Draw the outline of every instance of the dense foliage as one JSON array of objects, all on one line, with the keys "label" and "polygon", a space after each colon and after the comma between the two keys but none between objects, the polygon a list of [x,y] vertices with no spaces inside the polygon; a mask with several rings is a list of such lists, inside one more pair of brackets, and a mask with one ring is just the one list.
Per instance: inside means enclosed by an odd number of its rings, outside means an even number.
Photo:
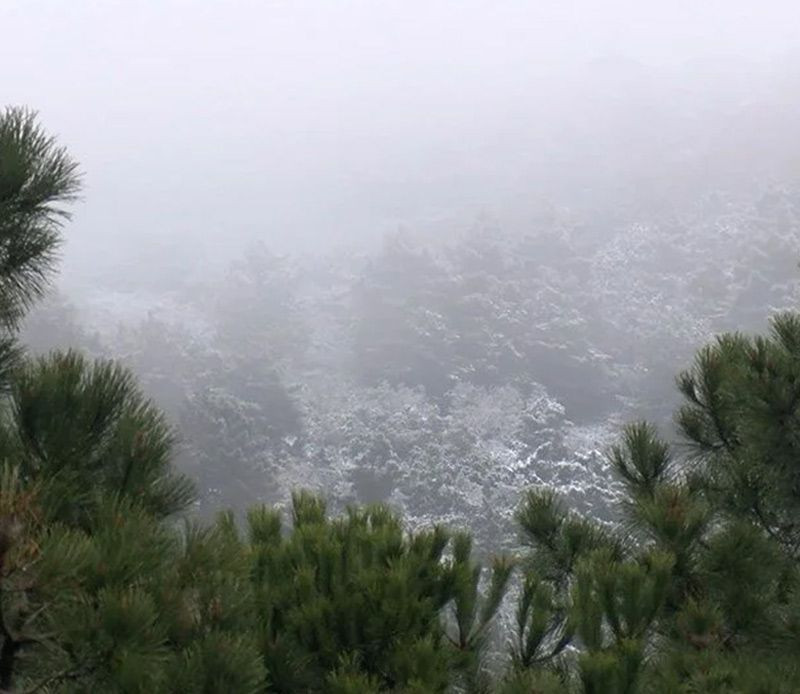
[{"label": "dense foliage", "polygon": [[[382,502],[400,489],[414,509],[414,530],[380,502],[329,513],[321,496],[297,491],[288,509],[253,504],[243,515],[222,511],[212,523],[191,510],[193,485],[175,469],[175,433],[124,366],[69,350],[27,357],[14,341],[20,318],[47,285],[65,209],[80,187],[75,165],[25,110],[9,109],[0,119],[0,300],[5,334],[0,362],[3,389],[0,433],[0,690],[12,692],[455,692],[629,694],[640,692],[792,693],[800,688],[800,442],[800,317],[791,311],[775,315],[766,335],[723,334],[704,348],[677,380],[682,402],[675,417],[683,445],[669,446],[650,423],[629,424],[594,475],[613,474],[615,493],[602,520],[577,513],[575,499],[537,484],[531,467],[511,465],[513,475],[497,475],[501,444],[530,462],[543,436],[559,441],[553,422],[579,404],[561,404],[548,395],[561,379],[593,389],[611,387],[582,361],[547,361],[558,350],[543,342],[552,326],[535,320],[540,305],[516,285],[547,274],[534,272],[520,246],[501,256],[467,244],[445,256],[459,271],[441,274],[443,260],[391,244],[380,272],[367,267],[353,295],[361,317],[349,334],[362,369],[355,385],[318,373],[304,392],[292,394],[280,374],[341,358],[312,339],[301,351],[293,335],[302,331],[296,299],[280,291],[264,322],[286,320],[274,341],[261,322],[240,333],[218,323],[219,337],[242,346],[239,363],[187,342],[194,352],[189,366],[177,359],[169,382],[151,381],[203,444],[206,458],[192,463],[205,493],[238,485],[240,495],[260,477],[280,479],[282,458],[304,460],[337,492],[336,476],[344,473],[359,497]],[[507,510],[522,533],[518,543],[499,522],[478,553],[469,533],[421,520],[458,517],[445,495],[460,488],[478,525],[494,522],[491,506],[507,502],[502,486],[525,491],[518,506]],[[261,461],[243,477],[227,445],[239,440]],[[257,303],[270,276],[244,271],[238,279]],[[174,356],[182,340],[155,325],[149,334]],[[222,295],[219,311],[228,320],[247,307]],[[756,282],[752,277],[742,289],[719,297],[720,305],[735,303]],[[186,401],[175,383],[203,383]],[[588,349],[577,332],[567,352]],[[441,463],[455,457],[465,462],[461,470]],[[415,276],[410,296],[401,269]],[[215,421],[229,436],[215,440]]]}]

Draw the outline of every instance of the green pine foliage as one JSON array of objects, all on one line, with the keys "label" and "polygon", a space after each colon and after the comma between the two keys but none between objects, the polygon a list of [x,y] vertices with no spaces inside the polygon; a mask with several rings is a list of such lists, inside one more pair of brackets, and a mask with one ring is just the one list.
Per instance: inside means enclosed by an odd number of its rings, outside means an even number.
[{"label": "green pine foliage", "polygon": [[75,200],[80,188],[80,178],[77,165],[57,142],[37,125],[35,113],[26,109],[10,108],[0,115],[0,323],[7,327],[16,327],[28,308],[44,293],[53,270],[61,238],[59,232],[62,222],[70,217],[63,204]]},{"label": "green pine foliage", "polygon": [[0,449],[7,460],[15,460],[25,478],[41,477],[49,481],[47,507],[56,517],[77,522],[93,503],[98,489],[135,500],[156,516],[168,516],[186,507],[193,499],[193,485],[170,468],[174,434],[162,414],[142,395],[130,372],[112,362],[102,361],[91,362],[75,352],[55,353],[26,362],[16,373],[9,395],[0,433]]},{"label": "green pine foliage", "polygon": [[[530,545],[532,568],[520,606],[524,614],[535,595],[542,595],[539,624],[553,627],[554,604],[572,606],[560,629],[570,635],[575,655],[568,665],[579,692],[786,692],[800,689],[798,614],[798,502],[797,409],[800,399],[800,319],[792,313],[775,316],[768,336],[725,335],[699,353],[693,366],[677,378],[685,403],[675,416],[683,444],[671,449],[646,422],[629,425],[608,457],[626,491],[618,526],[609,530],[570,516],[549,492],[529,491],[517,516]],[[513,664],[519,669],[530,668],[537,659],[522,657],[524,646],[518,646]],[[524,635],[525,622],[518,619],[517,631]]]},{"label": "green pine foliage", "polygon": [[[478,595],[477,583],[482,568],[473,560],[470,539],[463,535],[450,536],[442,527],[410,534],[404,531],[400,519],[381,505],[349,510],[340,518],[328,519],[322,499],[300,492],[293,499],[291,532],[282,532],[279,516],[265,508],[250,511],[248,521],[253,563],[252,574],[263,627],[265,658],[270,676],[271,692],[326,691],[333,681],[340,692],[359,685],[379,691],[447,691],[454,678],[477,679],[487,630],[500,604],[511,569],[510,562],[498,559],[492,572],[491,588],[485,599]],[[452,625],[443,621],[444,610],[452,609]]]}]

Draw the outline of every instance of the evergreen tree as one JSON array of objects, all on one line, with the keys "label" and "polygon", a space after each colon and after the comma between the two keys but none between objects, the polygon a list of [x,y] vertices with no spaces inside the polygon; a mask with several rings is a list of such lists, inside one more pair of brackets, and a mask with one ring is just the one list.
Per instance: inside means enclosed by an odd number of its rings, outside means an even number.
[{"label": "evergreen tree", "polygon": [[[328,520],[321,499],[302,493],[294,495],[292,531],[282,535],[279,517],[268,509],[255,509],[249,513],[250,537],[254,554],[254,583],[264,630],[265,658],[270,675],[270,692],[320,691],[445,692],[459,673],[470,681],[477,676],[484,635],[498,608],[511,567],[503,561],[495,565],[490,593],[482,604],[478,599],[477,582],[482,569],[472,560],[470,539],[462,534],[452,537],[442,529],[406,534],[399,519],[381,505],[350,510],[340,519]],[[440,617],[447,605],[453,605],[455,625],[448,630]]]},{"label": "evergreen tree", "polygon": [[75,200],[80,188],[80,178],[77,165],[62,147],[38,126],[34,113],[26,109],[8,108],[0,116],[0,279],[0,323],[7,328],[16,328],[27,310],[44,292],[54,268],[56,253],[61,241],[60,226],[70,216],[62,204]]},{"label": "evergreen tree", "polygon": [[519,610],[518,631],[514,662],[518,670],[555,663],[555,651],[538,660],[536,648],[550,629],[551,640],[561,633],[578,656],[571,657],[572,682],[584,692],[788,692],[800,689],[800,670],[796,656],[800,643],[798,527],[798,411],[800,396],[800,319],[795,313],[775,316],[769,335],[752,338],[737,334],[723,335],[698,353],[694,365],[677,378],[685,400],[675,416],[684,445],[674,450],[646,422],[628,425],[619,444],[611,449],[609,459],[625,489],[620,526],[609,530],[567,513],[551,493],[530,491],[517,516],[533,550]]},{"label": "evergreen tree", "polygon": [[0,117],[0,322],[5,333],[0,346],[0,376],[4,390],[0,416],[0,690],[19,692],[255,692],[263,689],[265,679],[246,550],[232,541],[233,533],[227,521],[205,529],[190,525],[179,531],[168,519],[193,499],[192,485],[171,468],[173,433],[162,415],[146,400],[129,372],[112,362],[88,360],[74,352],[57,352],[32,360],[24,359],[13,337],[26,310],[46,289],[60,242],[60,225],[69,216],[62,204],[76,198],[80,182],[75,162],[39,126],[32,111],[8,108]]}]

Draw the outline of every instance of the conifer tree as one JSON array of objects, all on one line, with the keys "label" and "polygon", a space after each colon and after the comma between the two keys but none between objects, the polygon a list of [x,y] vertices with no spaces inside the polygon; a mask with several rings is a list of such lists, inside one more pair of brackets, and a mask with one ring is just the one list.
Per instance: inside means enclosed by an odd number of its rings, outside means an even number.
[{"label": "conifer tree", "polygon": [[800,393],[800,320],[795,313],[777,314],[767,336],[724,335],[699,352],[693,366],[678,377],[678,386],[685,399],[675,418],[683,443],[672,448],[647,423],[632,423],[609,453],[609,460],[625,490],[619,526],[608,529],[569,514],[549,491],[529,491],[517,516],[532,548],[531,563],[518,609],[517,640],[512,659],[518,672],[558,671],[557,650],[538,656],[546,637],[572,652],[563,681],[581,692],[787,692],[800,690],[800,669],[796,655],[800,646],[798,523],[800,515],[798,436]]},{"label": "conifer tree", "polygon": [[[445,692],[459,671],[467,678],[475,672],[482,637],[498,607],[511,567],[503,563],[495,566],[493,588],[485,603],[478,605],[475,581],[481,569],[471,557],[471,544],[465,535],[451,536],[441,528],[410,534],[405,533],[399,518],[380,505],[350,510],[341,518],[328,520],[322,500],[304,492],[294,495],[292,530],[282,534],[279,516],[266,509],[255,509],[249,513],[250,540],[254,554],[253,578],[264,631],[265,660],[270,674],[270,692],[320,691]],[[455,601],[455,627],[451,635],[441,621],[442,610]]]},{"label": "conifer tree", "polygon": [[80,177],[77,164],[37,123],[35,113],[24,108],[7,108],[0,117],[0,322],[6,329],[15,328],[27,310],[43,293],[53,272],[58,248],[61,242],[60,229],[62,222],[70,217],[63,204],[75,200],[80,188]]}]

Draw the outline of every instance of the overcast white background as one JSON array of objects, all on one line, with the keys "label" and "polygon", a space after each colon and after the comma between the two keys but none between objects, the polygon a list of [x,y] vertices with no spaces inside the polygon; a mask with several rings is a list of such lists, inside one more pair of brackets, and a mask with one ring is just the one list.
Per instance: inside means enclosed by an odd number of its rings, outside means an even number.
[{"label": "overcast white background", "polygon": [[[644,78],[684,84],[702,106],[703,95],[724,93],[752,80],[755,87],[792,65],[800,42],[800,3],[729,0],[529,2],[461,0],[226,2],[159,0],[119,2],[0,0],[0,101],[31,106],[81,163],[86,175],[85,199],[69,232],[66,274],[91,265],[119,262],[129,248],[177,239],[210,250],[258,237],[279,248],[307,248],[377,235],[396,224],[443,218],[460,220],[485,210],[499,215],[543,185],[542,158],[555,137],[566,141],[598,114],[625,114],[625,79],[643,69]],[[582,155],[567,148],[560,169],[579,173]],[[619,99],[611,111],[597,101]],[[547,166],[560,166],[551,154]]]}]

